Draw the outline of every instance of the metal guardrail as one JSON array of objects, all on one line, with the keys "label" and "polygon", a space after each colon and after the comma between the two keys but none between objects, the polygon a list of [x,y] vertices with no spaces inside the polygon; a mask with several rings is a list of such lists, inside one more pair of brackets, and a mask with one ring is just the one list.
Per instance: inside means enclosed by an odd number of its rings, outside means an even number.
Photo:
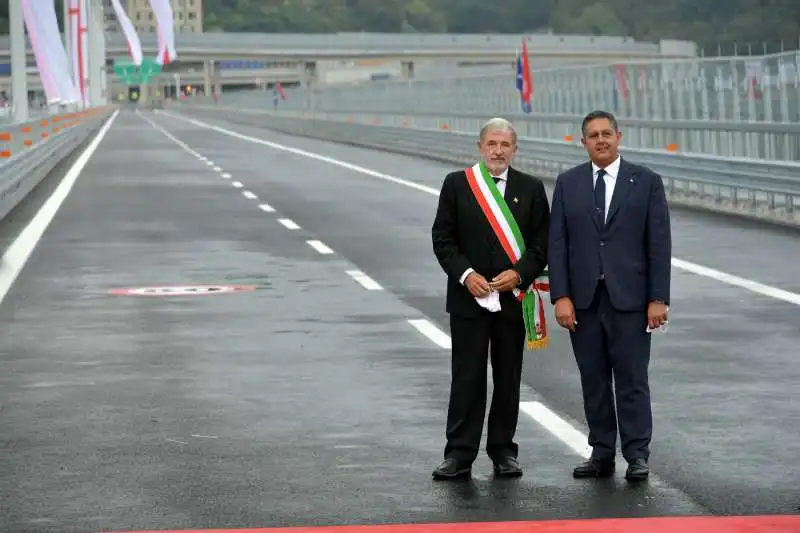
[{"label": "metal guardrail", "polygon": [[[531,133],[537,136],[563,135],[574,130],[588,110],[600,108],[613,112],[626,126],[629,147],[662,148],[669,144],[677,144],[681,151],[793,161],[800,159],[800,50],[761,56],[613,62],[603,65],[565,66],[532,69],[534,90],[530,120],[550,130]],[[460,74],[441,79],[380,81],[358,86],[336,87],[303,87],[287,90],[287,100],[280,103],[281,109],[336,113],[351,109],[373,114],[463,116],[468,115],[520,117],[520,97],[516,87],[516,71],[510,61],[505,72],[495,70],[479,75]],[[237,107],[261,107],[265,99],[263,93],[237,91],[222,94],[221,103]]]},{"label": "metal guardrail", "polygon": [[46,116],[41,118],[0,128],[0,220],[4,218],[63,160],[85,141],[102,123],[111,111],[111,107],[98,107],[77,112]]},{"label": "metal guardrail", "polygon": [[[712,211],[729,213],[765,221],[800,227],[800,163],[677,153],[664,150],[638,149],[622,146],[622,153],[632,161],[649,167],[662,176],[671,203]],[[475,145],[479,126],[456,130],[451,126],[436,128],[423,128],[412,124],[403,116],[394,116],[392,125],[359,122],[358,117],[344,118],[319,115],[207,106],[183,102],[176,108],[186,114],[198,115],[261,127],[287,133],[464,164],[473,163],[477,155]],[[587,156],[583,147],[575,141],[535,138],[522,134],[519,139],[519,153],[515,160],[517,166],[535,175],[552,180],[561,172],[586,160]],[[457,124],[451,116],[447,124]]]}]

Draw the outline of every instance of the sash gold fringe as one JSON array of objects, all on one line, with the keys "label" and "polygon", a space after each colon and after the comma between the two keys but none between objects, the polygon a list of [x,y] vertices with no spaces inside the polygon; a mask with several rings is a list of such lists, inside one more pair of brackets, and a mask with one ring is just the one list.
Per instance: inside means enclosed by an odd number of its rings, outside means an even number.
[{"label": "sash gold fringe", "polygon": [[527,340],[527,348],[530,350],[534,350],[543,349],[547,347],[549,342],[547,337],[536,340]]}]

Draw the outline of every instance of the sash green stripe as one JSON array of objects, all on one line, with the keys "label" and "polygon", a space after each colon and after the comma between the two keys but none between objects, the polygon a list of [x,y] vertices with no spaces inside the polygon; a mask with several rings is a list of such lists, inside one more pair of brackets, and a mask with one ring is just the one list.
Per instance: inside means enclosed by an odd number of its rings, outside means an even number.
[{"label": "sash green stripe", "polygon": [[492,178],[484,162],[480,162],[479,166],[481,171],[482,176],[493,196],[500,208],[510,228],[519,248],[521,254],[524,254],[526,247],[519,228],[503,196],[501,195],[497,185]]}]

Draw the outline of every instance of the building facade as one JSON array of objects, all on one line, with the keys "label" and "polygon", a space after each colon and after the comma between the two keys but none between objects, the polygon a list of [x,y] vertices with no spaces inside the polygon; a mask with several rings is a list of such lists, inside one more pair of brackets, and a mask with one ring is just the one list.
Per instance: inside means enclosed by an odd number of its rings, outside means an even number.
[{"label": "building facade", "polygon": [[[170,0],[175,23],[174,27],[176,33],[203,33],[203,0]],[[157,25],[156,20],[148,0],[120,0],[137,31],[141,33],[155,33]],[[119,32],[119,26],[110,0],[103,0],[105,25],[107,32]]]}]

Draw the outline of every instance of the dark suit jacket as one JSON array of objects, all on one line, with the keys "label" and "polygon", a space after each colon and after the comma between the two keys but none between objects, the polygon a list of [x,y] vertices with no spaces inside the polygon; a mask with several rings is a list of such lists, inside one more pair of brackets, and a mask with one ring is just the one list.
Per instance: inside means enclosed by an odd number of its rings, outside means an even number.
[{"label": "dark suit jacket", "polygon": [[661,177],[647,168],[622,160],[605,226],[601,226],[594,215],[593,174],[591,163],[587,162],[565,172],[557,178],[553,199],[548,255],[551,302],[568,295],[577,309],[587,309],[591,304],[601,272],[601,261],[606,285],[614,308],[624,311],[645,310],[650,301],[662,301],[668,304],[670,296],[671,254],[671,237],[668,205]]},{"label": "dark suit jacket", "polygon": [[[459,171],[448,174],[444,179],[432,231],[433,251],[441,267],[447,275],[446,311],[452,314],[467,317],[475,317],[488,311],[478,305],[468,289],[459,282],[459,278],[470,267],[489,280],[506,269],[515,268],[522,278],[521,288],[527,288],[545,269],[547,257],[547,240],[550,211],[545,189],[540,179],[509,167],[504,197],[518,225],[527,248],[516,265],[512,264],[486,218],[468,184],[465,171]],[[501,314],[521,317],[521,307],[510,292],[501,293]]]}]

